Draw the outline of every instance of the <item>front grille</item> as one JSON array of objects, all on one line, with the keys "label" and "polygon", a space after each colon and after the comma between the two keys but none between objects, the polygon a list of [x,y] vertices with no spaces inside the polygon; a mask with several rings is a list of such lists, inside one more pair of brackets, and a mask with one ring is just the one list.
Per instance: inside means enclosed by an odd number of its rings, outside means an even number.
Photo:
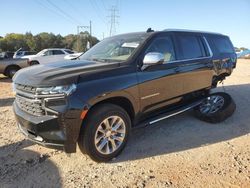
[{"label": "front grille", "polygon": [[16,102],[19,108],[20,108],[24,111],[28,113],[36,116],[40,116],[45,115],[45,111],[42,106],[42,101],[37,99],[30,99],[16,95]]},{"label": "front grille", "polygon": [[36,93],[36,87],[24,85],[19,84],[15,84],[15,88],[16,90],[20,90],[20,91],[29,93],[34,94]]}]

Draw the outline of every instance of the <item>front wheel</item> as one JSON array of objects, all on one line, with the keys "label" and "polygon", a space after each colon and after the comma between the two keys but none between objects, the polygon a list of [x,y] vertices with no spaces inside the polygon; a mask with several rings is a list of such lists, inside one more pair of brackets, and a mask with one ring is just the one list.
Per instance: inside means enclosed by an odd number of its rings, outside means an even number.
[{"label": "front wheel", "polygon": [[110,160],[117,156],[124,148],[127,142],[130,131],[131,125],[131,121],[129,116],[126,111],[122,108],[116,105],[110,104],[103,104],[93,109],[88,116],[82,127],[78,142],[81,152],[87,154],[94,160],[98,162],[105,162]]},{"label": "front wheel", "polygon": [[229,117],[233,114],[236,108],[236,105],[232,98],[229,94],[222,92],[217,92],[219,93],[214,93],[208,96],[207,99],[205,99],[203,103],[198,106],[194,109],[195,115],[195,116],[201,120],[212,123],[218,123],[223,121]]}]

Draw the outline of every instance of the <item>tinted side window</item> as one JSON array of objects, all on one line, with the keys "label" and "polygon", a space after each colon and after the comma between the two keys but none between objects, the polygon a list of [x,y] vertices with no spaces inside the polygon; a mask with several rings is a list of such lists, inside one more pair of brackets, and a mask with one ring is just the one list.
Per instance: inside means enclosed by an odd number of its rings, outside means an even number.
[{"label": "tinted side window", "polygon": [[20,54],[21,56],[23,52],[21,51],[20,51],[15,54],[19,56]]},{"label": "tinted side window", "polygon": [[227,37],[219,37],[215,36],[213,37],[209,37],[210,39],[213,43],[216,49],[219,53],[233,53],[234,51],[234,50],[231,43]]},{"label": "tinted side window", "polygon": [[190,35],[179,35],[177,36],[180,46],[180,47],[182,51],[182,55],[183,55],[182,59],[188,59],[199,58],[204,57],[204,50],[200,40],[198,37]]},{"label": "tinted side window", "polygon": [[27,51],[26,53],[25,51],[25,55],[31,55],[35,53]]},{"label": "tinted side window", "polygon": [[52,55],[52,51],[50,50],[48,50],[44,52],[44,56],[48,56]]},{"label": "tinted side window", "polygon": [[64,54],[64,52],[60,50],[52,50],[53,55],[59,55]]},{"label": "tinted side window", "polygon": [[69,54],[73,54],[74,52],[70,50],[65,50],[65,52],[67,52]]},{"label": "tinted side window", "polygon": [[164,57],[164,61],[171,61],[175,60],[175,54],[173,45],[172,40],[170,36],[166,36],[162,37],[159,37],[154,39],[148,48],[147,47],[146,53],[153,52],[158,52],[163,54],[165,58]]}]

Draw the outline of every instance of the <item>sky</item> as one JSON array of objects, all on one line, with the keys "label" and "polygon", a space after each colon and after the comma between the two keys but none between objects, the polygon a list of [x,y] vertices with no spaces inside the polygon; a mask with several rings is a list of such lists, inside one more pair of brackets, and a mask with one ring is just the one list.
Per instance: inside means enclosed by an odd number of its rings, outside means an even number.
[{"label": "sky", "polygon": [[116,34],[140,31],[145,31],[150,27],[155,30],[172,29],[186,29],[218,32],[230,36],[235,47],[245,47],[250,48],[250,0],[0,0],[0,15],[1,19],[0,32],[0,36],[4,36],[8,33],[20,33],[31,32],[35,34],[42,32],[51,32],[56,34],[60,34],[64,36],[68,34],[77,34],[77,25],[88,26],[91,19],[92,23],[92,32],[99,40],[110,35],[110,30],[111,10],[113,5],[118,8],[115,27],[116,29]]}]

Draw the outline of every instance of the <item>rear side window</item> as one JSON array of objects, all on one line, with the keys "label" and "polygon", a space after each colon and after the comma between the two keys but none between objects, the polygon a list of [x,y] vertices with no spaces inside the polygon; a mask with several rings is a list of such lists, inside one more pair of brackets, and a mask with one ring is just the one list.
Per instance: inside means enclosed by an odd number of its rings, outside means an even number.
[{"label": "rear side window", "polygon": [[205,56],[204,49],[204,48],[199,37],[190,35],[179,35],[177,36],[182,53],[182,59],[187,59],[200,58]]},{"label": "rear side window", "polygon": [[215,36],[211,36],[209,37],[208,37],[210,42],[212,42],[214,46],[219,53],[233,53],[234,51],[234,49],[229,39],[230,38],[225,37]]},{"label": "rear side window", "polygon": [[26,54],[24,55],[31,55],[35,53],[33,52],[28,51],[24,53]]},{"label": "rear side window", "polygon": [[59,55],[64,54],[64,52],[60,50],[52,50],[53,55]]}]

